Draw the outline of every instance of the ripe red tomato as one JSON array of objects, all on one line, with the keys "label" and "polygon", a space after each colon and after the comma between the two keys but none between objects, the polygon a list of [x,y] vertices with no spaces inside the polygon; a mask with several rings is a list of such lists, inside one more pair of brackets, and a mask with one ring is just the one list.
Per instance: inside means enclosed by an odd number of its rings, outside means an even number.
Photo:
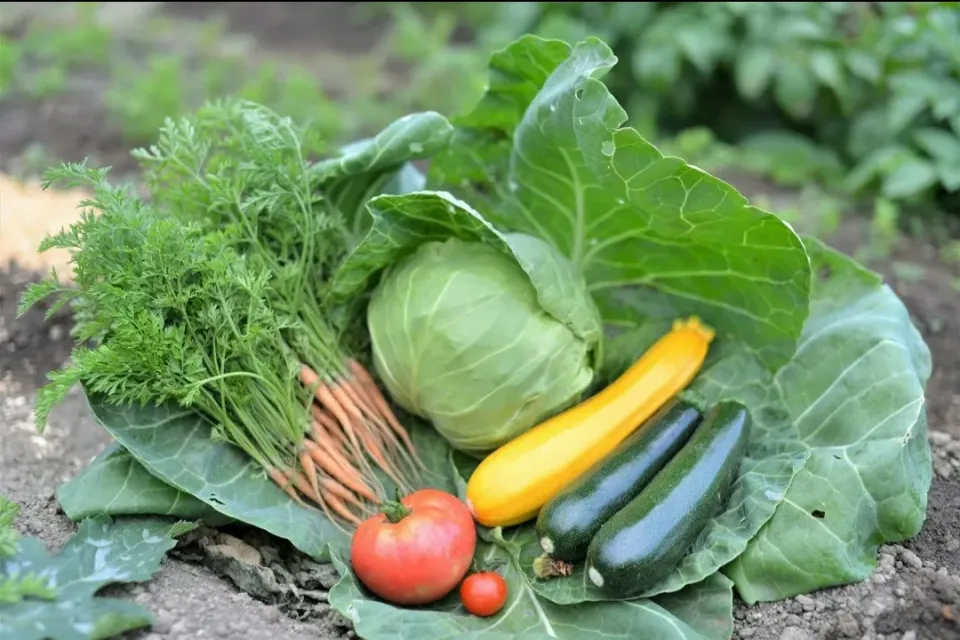
[{"label": "ripe red tomato", "polygon": [[387,502],[380,508],[383,512],[364,521],[353,534],[351,549],[351,562],[354,573],[365,586],[384,600],[401,605],[420,605],[436,601],[451,592],[462,579],[471,565],[476,545],[476,532],[473,518],[465,504],[454,495],[434,489],[422,489],[405,497],[399,502]]},{"label": "ripe red tomato", "polygon": [[507,597],[507,586],[505,580],[499,573],[490,571],[472,574],[460,585],[460,596],[466,610],[475,616],[486,617],[496,614],[505,604]]}]

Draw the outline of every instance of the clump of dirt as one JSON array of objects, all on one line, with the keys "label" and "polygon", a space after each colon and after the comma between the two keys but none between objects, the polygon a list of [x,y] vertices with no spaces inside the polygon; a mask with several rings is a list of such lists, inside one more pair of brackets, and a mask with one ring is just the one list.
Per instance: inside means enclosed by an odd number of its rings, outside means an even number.
[{"label": "clump of dirt", "polygon": [[228,579],[242,591],[266,603],[273,604],[293,618],[300,620],[322,620],[336,626],[348,627],[349,623],[329,605],[327,592],[335,585],[339,577],[332,564],[315,562],[286,542],[255,529],[240,525],[217,530],[206,527],[200,527],[184,537],[177,553],[181,559],[201,563]]},{"label": "clump of dirt", "polygon": [[785,601],[748,607],[739,602],[735,611],[735,637],[756,640],[812,640],[848,638],[861,638],[865,640],[941,640],[960,637],[960,572],[958,568],[960,519],[960,441],[942,433],[931,433],[935,468],[952,470],[946,477],[938,472],[930,495],[927,519],[919,536],[903,545],[888,545],[880,548],[876,572],[866,582],[825,590]]}]

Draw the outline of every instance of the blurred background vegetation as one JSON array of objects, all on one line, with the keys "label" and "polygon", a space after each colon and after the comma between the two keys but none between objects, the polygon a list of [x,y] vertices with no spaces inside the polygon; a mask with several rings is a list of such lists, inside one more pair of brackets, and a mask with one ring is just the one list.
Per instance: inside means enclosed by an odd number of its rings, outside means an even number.
[{"label": "blurred background vegetation", "polygon": [[[960,206],[960,2],[769,2],[596,2],[382,3],[349,3],[352,26],[386,25],[363,54],[327,58],[324,65],[252,54],[249,47],[230,51],[224,20],[208,19],[192,34],[191,47],[172,46],[165,34],[176,30],[169,20],[155,15],[121,40],[99,17],[102,3],[68,3],[76,14],[69,24],[33,23],[4,29],[0,46],[0,101],[50,96],[86,73],[106,72],[103,102],[128,147],[150,143],[164,118],[193,108],[205,100],[230,93],[251,97],[297,119],[314,119],[334,145],[361,136],[412,110],[433,109],[452,117],[470,107],[484,89],[488,54],[525,32],[575,42],[594,35],[611,45],[620,61],[605,80],[632,118],[630,124],[662,149],[714,173],[745,172],[800,193],[789,208],[757,201],[812,232],[829,236],[847,210],[865,211],[871,220],[871,238],[860,257],[883,251],[904,228],[936,238],[956,228]],[[960,244],[944,244],[943,253],[960,261]]]}]

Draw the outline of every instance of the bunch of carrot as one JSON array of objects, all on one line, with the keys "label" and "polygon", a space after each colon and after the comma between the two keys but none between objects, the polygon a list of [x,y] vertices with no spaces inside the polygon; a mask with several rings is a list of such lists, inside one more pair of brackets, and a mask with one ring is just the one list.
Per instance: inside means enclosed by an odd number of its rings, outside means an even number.
[{"label": "bunch of carrot", "polygon": [[301,365],[300,382],[313,392],[312,424],[298,455],[301,471],[272,469],[269,476],[296,500],[302,503],[301,494],[316,503],[336,525],[355,526],[376,512],[377,507],[389,497],[373,466],[377,467],[403,492],[410,492],[420,485],[420,470],[425,468],[406,429],[399,422],[370,374],[359,362],[352,358],[347,360],[347,369],[338,376],[323,379],[309,366]]},{"label": "bunch of carrot", "polygon": [[[420,463],[406,430],[400,425],[369,373],[342,349],[323,300],[328,277],[350,249],[350,236],[335,202],[327,198],[314,176],[311,144],[314,134],[261,105],[241,100],[230,100],[210,105],[161,127],[156,146],[135,152],[155,203],[175,216],[226,238],[250,264],[271,272],[269,304],[281,316],[296,320],[295,326],[286,326],[284,340],[303,386],[312,389],[312,405],[306,416],[305,436],[292,442],[287,436],[284,449],[295,447],[298,463],[266,466],[270,477],[298,500],[305,496],[346,523],[355,525],[387,496],[374,466],[403,491],[417,485]],[[289,434],[288,426],[276,430]]]}]

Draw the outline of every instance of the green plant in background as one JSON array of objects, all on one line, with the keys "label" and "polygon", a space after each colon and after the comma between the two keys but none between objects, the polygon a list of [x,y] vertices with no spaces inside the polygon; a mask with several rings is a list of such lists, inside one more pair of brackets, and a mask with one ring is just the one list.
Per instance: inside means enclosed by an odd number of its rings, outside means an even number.
[{"label": "green plant in background", "polygon": [[130,63],[119,65],[114,82],[106,94],[105,103],[112,114],[117,117],[124,137],[132,141],[149,141],[163,123],[165,118],[178,116],[186,107],[187,102],[184,75],[185,62],[182,56],[174,54],[153,56],[148,60],[146,69],[141,69]]},{"label": "green plant in background", "polygon": [[21,92],[29,96],[43,98],[65,89],[70,74],[82,69],[104,67],[110,62],[112,39],[109,30],[98,23],[96,19],[98,3],[75,3],[76,18],[70,23],[46,23],[39,21],[31,23],[23,37],[16,41],[0,38],[0,98],[12,92]]},{"label": "green plant in background", "polygon": [[124,136],[132,142],[148,142],[167,117],[177,117],[206,100],[233,95],[255,101],[297,121],[312,120],[326,138],[340,141],[377,131],[400,116],[428,104],[441,113],[454,114],[475,101],[484,89],[486,53],[474,45],[451,42],[456,20],[450,12],[425,17],[403,3],[390,8],[391,30],[368,56],[352,61],[350,87],[334,101],[327,95],[317,77],[304,66],[265,61],[252,65],[240,55],[225,55],[218,51],[218,40],[223,36],[223,24],[213,21],[200,33],[199,54],[156,54],[147,59],[146,68],[134,62],[120,63],[115,70],[113,83],[107,97],[108,108],[118,117]]},{"label": "green plant in background", "polygon": [[960,2],[850,3],[762,3],[625,3],[605,3],[500,3],[500,7],[472,16],[479,41],[489,46],[527,31],[571,41],[590,33],[609,41],[624,64],[612,73],[611,88],[633,115],[634,126],[653,140],[695,126],[706,126],[721,140],[739,146],[737,163],[792,186],[814,179],[841,187],[854,196],[876,193],[895,202],[923,203],[960,189]]},{"label": "green plant in background", "polygon": [[20,64],[20,60],[22,53],[20,44],[0,34],[0,99],[13,88],[15,83],[15,74]]},{"label": "green plant in background", "polygon": [[458,20],[465,14],[479,19],[487,13],[474,3],[468,3],[456,13],[448,6],[431,6],[427,12],[418,11],[409,3],[373,3],[380,6],[364,7],[359,16],[369,18],[385,12],[392,22],[386,37],[357,70],[356,85],[351,104],[345,111],[352,112],[353,123],[346,128],[351,131],[376,130],[408,111],[423,109],[425,105],[445,115],[457,115],[476,101],[485,89],[488,47],[471,43],[454,42],[454,33]]},{"label": "green plant in background", "polygon": [[196,60],[182,54],[159,54],[148,58],[146,69],[135,63],[126,63],[119,66],[106,97],[107,106],[118,119],[125,138],[134,143],[150,142],[167,117],[176,118],[205,101],[230,96],[237,96],[268,105],[280,114],[301,122],[310,120],[317,124],[319,134],[331,137],[339,135],[343,128],[343,117],[339,106],[326,96],[317,80],[305,69],[296,66],[282,67],[268,61],[253,67],[238,56],[216,56],[211,53]]}]

